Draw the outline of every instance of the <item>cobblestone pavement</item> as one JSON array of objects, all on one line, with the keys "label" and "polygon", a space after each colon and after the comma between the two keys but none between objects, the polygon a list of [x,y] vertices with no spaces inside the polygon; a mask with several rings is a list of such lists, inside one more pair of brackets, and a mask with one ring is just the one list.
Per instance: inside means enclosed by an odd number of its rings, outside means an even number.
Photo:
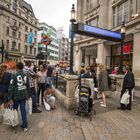
[{"label": "cobblestone pavement", "polygon": [[61,103],[57,103],[57,109],[49,112],[45,111],[43,107],[39,107],[44,111],[42,113],[38,114],[34,114],[28,117],[29,123],[29,128],[28,132],[23,132],[19,125],[18,127],[13,128],[11,127],[6,125],[0,124],[0,140],[140,140],[140,99],[138,98],[137,97],[135,102],[133,102],[133,107],[132,111],[125,111],[117,110],[116,108],[118,105],[118,101],[114,99],[108,98],[107,101],[107,108],[103,108],[99,106],[99,100],[97,100],[94,107],[96,110],[97,114],[92,116],[92,122],[88,117],[84,116],[75,116],[73,111],[67,111],[64,107],[59,104]]}]

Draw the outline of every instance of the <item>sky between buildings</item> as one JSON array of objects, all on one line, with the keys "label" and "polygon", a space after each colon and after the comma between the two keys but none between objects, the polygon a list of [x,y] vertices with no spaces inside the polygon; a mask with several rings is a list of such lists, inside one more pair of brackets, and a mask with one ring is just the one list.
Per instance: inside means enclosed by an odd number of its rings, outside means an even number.
[{"label": "sky between buildings", "polygon": [[[76,0],[24,0],[28,3],[31,4],[34,12],[37,19],[39,19],[39,22],[44,22],[55,27],[57,29],[58,27],[62,27],[63,25],[64,33],[68,38],[69,32],[70,17],[70,13],[72,6],[72,4],[76,4]],[[75,6],[76,8],[76,5]]]}]

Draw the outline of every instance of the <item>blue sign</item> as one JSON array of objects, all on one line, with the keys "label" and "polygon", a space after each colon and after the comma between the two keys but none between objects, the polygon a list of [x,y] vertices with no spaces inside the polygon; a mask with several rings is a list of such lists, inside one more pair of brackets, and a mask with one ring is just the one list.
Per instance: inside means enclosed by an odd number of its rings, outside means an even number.
[{"label": "blue sign", "polygon": [[32,45],[33,45],[34,41],[34,33],[32,32],[30,32],[29,37],[29,44]]},{"label": "blue sign", "polygon": [[102,39],[113,41],[120,41],[124,39],[124,35],[118,32],[116,32],[109,30],[104,29],[93,26],[88,25],[80,23],[74,25],[75,27],[74,29],[75,33],[76,33],[88,36],[95,37]]}]

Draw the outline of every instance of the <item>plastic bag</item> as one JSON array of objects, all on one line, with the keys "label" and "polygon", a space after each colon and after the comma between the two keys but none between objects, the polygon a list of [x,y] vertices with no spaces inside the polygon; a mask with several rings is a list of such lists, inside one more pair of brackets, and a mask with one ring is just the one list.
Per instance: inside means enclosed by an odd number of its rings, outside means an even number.
[{"label": "plastic bag", "polygon": [[130,94],[129,96],[129,91],[126,91],[123,95],[120,102],[121,102],[121,103],[126,105],[129,104],[129,100]]},{"label": "plastic bag", "polygon": [[32,98],[29,98],[26,102],[26,107],[27,111],[29,114],[30,116],[32,113]]},{"label": "plastic bag", "polygon": [[18,113],[17,110],[9,109],[5,109],[4,118],[3,123],[14,127],[18,125],[19,123]]},{"label": "plastic bag", "polygon": [[49,111],[51,109],[50,105],[46,102],[44,98],[43,99],[44,105],[46,110]]}]

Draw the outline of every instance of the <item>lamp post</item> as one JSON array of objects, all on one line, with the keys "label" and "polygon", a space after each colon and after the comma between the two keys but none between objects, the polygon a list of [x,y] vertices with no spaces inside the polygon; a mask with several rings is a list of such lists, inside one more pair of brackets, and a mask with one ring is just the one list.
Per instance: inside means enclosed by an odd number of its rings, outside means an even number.
[{"label": "lamp post", "polygon": [[123,22],[121,28],[121,32],[123,36],[123,40],[121,42],[121,48],[120,61],[120,69],[119,73],[122,74],[123,74],[123,47],[124,45],[125,33],[126,32],[125,29],[126,31],[125,22]]},{"label": "lamp post", "polygon": [[71,40],[70,45],[71,45],[70,52],[70,74],[73,74],[73,54],[74,40],[74,34],[73,29],[74,31],[73,27],[74,29],[74,23],[76,22],[75,15],[76,13],[74,4],[72,4],[71,17],[70,21],[71,23],[71,31],[70,36]]}]

